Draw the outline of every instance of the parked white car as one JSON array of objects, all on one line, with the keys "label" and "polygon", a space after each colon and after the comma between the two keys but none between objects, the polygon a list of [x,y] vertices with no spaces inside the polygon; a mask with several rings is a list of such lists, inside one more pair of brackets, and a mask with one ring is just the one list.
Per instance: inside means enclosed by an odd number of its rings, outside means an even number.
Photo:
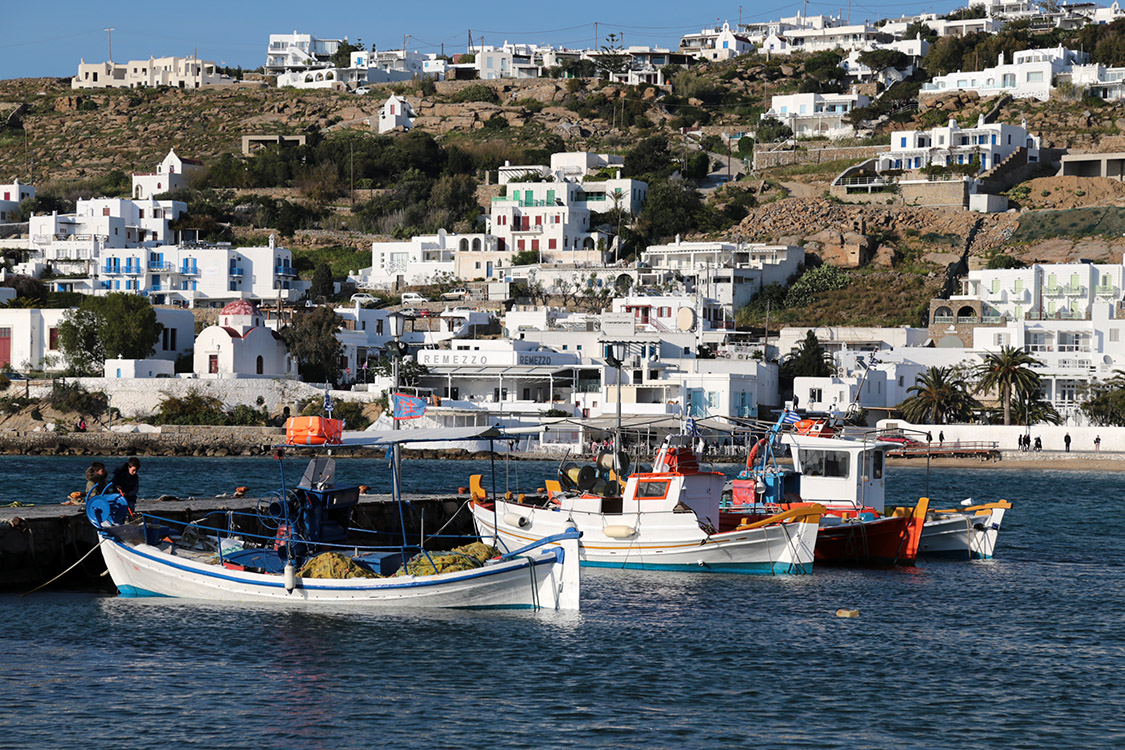
[{"label": "parked white car", "polygon": [[457,288],[441,294],[441,298],[444,300],[463,300],[470,296],[467,289],[463,288]]},{"label": "parked white car", "polygon": [[361,304],[372,303],[380,300],[376,297],[370,294],[364,293],[356,293],[351,296],[350,300]]},{"label": "parked white car", "polygon": [[414,292],[406,292],[401,297],[401,304],[415,304],[426,303],[430,301],[429,299],[424,297],[421,295]]}]

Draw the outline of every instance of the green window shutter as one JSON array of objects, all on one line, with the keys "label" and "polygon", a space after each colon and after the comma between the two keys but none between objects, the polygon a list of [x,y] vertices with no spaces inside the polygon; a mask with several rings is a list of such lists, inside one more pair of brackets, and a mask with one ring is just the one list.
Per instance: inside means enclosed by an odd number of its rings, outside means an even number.
[{"label": "green window shutter", "polygon": [[547,190],[547,205],[555,205],[555,190]]}]

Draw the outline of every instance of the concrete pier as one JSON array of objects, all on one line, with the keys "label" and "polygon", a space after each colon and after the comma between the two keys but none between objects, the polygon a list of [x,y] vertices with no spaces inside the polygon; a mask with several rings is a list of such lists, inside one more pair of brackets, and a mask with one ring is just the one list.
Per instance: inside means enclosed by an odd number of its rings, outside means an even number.
[{"label": "concrete pier", "polygon": [[[0,508],[0,590],[22,592],[32,589],[62,572],[88,552],[98,543],[97,533],[86,518],[84,506],[36,505],[13,508]],[[457,514],[442,535],[473,535],[473,523],[468,511],[457,512],[466,502],[467,496],[404,495],[401,520],[398,508],[388,495],[363,495],[352,513],[352,527],[379,533],[355,533],[348,541],[368,545],[397,545],[403,542],[403,520],[408,544],[418,544],[424,534],[434,534]],[[254,513],[258,497],[225,497],[164,501],[138,500],[138,511],[178,521],[190,522],[214,511]],[[99,552],[94,554],[52,586],[56,588],[115,590],[109,578],[99,576],[106,569]],[[456,541],[435,540],[427,546],[435,548],[456,546]],[[251,519],[236,523],[236,528],[263,533],[273,532],[247,528]]]}]

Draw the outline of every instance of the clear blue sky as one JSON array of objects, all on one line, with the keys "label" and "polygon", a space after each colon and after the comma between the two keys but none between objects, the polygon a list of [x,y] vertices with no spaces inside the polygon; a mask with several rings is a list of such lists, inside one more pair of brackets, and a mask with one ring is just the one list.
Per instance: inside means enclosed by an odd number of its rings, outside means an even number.
[{"label": "clear blue sky", "polygon": [[[627,3],[613,3],[578,0],[540,4],[502,0],[479,2],[436,0],[341,2],[258,2],[199,0],[192,2],[143,2],[123,0],[95,3],[66,0],[8,2],[0,16],[0,78],[74,75],[81,57],[92,63],[108,58],[106,27],[112,27],[113,56],[116,61],[189,54],[196,48],[202,58],[251,69],[263,64],[269,34],[298,31],[328,38],[348,37],[384,49],[401,48],[404,34],[412,35],[407,47],[423,52],[439,52],[443,42],[447,53],[465,51],[470,28],[477,41],[482,34],[486,44],[501,44],[504,40],[580,47],[594,45],[594,21],[598,22],[599,44],[609,32],[624,33],[624,43],[675,46],[681,35],[726,20],[736,24],[741,10],[742,20],[767,20],[798,12],[805,4],[783,0],[748,2],[678,2],[667,0]],[[947,12],[956,2],[870,0],[862,4],[852,0],[851,21],[925,12]],[[809,14],[849,13],[847,0],[807,4]]]}]

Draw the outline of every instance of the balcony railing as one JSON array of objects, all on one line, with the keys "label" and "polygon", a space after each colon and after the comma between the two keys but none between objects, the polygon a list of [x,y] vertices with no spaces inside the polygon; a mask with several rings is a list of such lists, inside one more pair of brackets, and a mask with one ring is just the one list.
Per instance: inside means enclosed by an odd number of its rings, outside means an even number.
[{"label": "balcony railing", "polygon": [[1004,316],[999,314],[993,315],[986,315],[982,317],[982,323],[989,325],[996,325],[1004,323]]},{"label": "balcony railing", "polygon": [[954,322],[954,317],[950,315],[935,315],[932,319],[932,324],[946,324]]},{"label": "balcony railing", "polygon": [[293,266],[277,266],[275,269],[275,275],[288,278],[292,278],[297,275],[296,270]]},{"label": "balcony railing", "polygon": [[147,266],[149,271],[170,271],[173,267],[170,262],[150,261]]},{"label": "balcony railing", "polygon": [[230,268],[229,275],[233,278],[241,278],[244,274],[244,270],[240,268]]},{"label": "balcony railing", "polygon": [[1052,297],[1063,296],[1063,287],[1056,285],[1054,286],[1048,286],[1044,287],[1043,292],[1044,296]]},{"label": "balcony railing", "polygon": [[101,273],[104,275],[109,275],[113,276],[120,275],[121,271],[119,267],[110,266],[106,266],[102,268]]},{"label": "balcony railing", "polygon": [[135,265],[133,266],[127,266],[123,269],[122,273],[135,276],[138,275],[142,275],[146,271],[139,265]]},{"label": "balcony railing", "polygon": [[1086,287],[1082,285],[1067,284],[1064,288],[1064,293],[1068,296],[1085,296],[1086,292]]},{"label": "balcony railing", "polygon": [[181,266],[178,272],[182,275],[189,276],[195,276],[199,275],[199,271],[197,266]]},{"label": "balcony railing", "polygon": [[1111,285],[1100,285],[1096,288],[1095,292],[1097,296],[1106,296],[1115,297],[1118,295],[1119,291],[1118,287]]},{"label": "balcony railing", "polygon": [[964,316],[956,316],[956,323],[962,324],[963,323],[973,323],[978,322],[978,318],[976,315]]},{"label": "balcony railing", "polygon": [[512,233],[515,234],[542,234],[543,230],[543,225],[532,225],[525,228],[517,229],[513,228]]}]

